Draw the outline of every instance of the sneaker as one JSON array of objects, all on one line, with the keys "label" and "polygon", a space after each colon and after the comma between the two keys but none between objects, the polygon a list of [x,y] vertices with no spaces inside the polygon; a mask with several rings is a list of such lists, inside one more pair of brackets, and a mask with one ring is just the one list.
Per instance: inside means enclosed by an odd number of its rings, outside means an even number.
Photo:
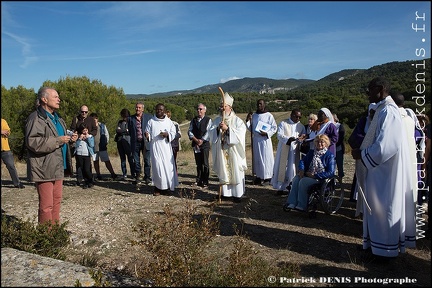
[{"label": "sneaker", "polygon": [[18,183],[20,184],[14,186],[15,188],[22,189],[26,187],[21,183]]},{"label": "sneaker", "polygon": [[297,206],[293,209],[300,211],[304,211],[306,210],[301,207],[299,206]]}]

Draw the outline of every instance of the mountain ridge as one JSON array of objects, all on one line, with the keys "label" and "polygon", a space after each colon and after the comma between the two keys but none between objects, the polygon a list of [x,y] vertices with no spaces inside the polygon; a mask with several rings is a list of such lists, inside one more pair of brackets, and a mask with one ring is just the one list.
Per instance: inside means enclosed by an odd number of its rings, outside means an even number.
[{"label": "mountain ridge", "polygon": [[[301,89],[306,87],[334,85],[336,83],[359,81],[368,81],[374,77],[379,76],[384,76],[392,78],[400,73],[400,71],[413,71],[412,65],[419,61],[423,61],[430,66],[430,58],[425,59],[401,61],[394,61],[374,66],[368,69],[344,69],[330,74],[318,80],[289,78],[287,79],[274,79],[263,77],[247,77],[228,81],[223,83],[211,84],[206,85],[190,90],[179,90],[149,94],[126,94],[127,98],[163,97],[175,96],[179,96],[187,94],[196,94],[219,93],[218,87],[220,87],[225,91],[230,91],[230,93],[248,93],[271,94]],[[430,79],[430,75],[425,76]]]}]

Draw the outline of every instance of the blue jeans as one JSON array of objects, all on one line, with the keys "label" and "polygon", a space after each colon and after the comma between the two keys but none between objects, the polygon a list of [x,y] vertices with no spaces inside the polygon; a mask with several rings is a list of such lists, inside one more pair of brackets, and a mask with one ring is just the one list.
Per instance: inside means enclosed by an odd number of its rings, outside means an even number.
[{"label": "blue jeans", "polygon": [[16,186],[20,184],[20,182],[16,168],[14,163],[14,159],[12,151],[8,150],[10,151],[1,151],[1,158],[8,170],[14,186]]},{"label": "blue jeans", "polygon": [[292,183],[292,187],[287,199],[287,204],[289,205],[291,204],[295,206],[295,207],[299,207],[305,210],[307,209],[308,201],[308,189],[314,184],[318,183],[319,181],[320,180],[316,179],[304,176],[305,177],[301,178],[297,175],[293,178]]},{"label": "blue jeans", "polygon": [[141,158],[141,153],[143,154],[144,164],[144,179],[151,179],[150,174],[151,176],[151,159],[150,150],[146,150],[145,147],[144,141],[139,141],[141,142],[136,142],[135,149],[135,151],[133,151],[133,157],[135,164],[135,177],[139,177],[142,173],[141,164],[140,156]]}]

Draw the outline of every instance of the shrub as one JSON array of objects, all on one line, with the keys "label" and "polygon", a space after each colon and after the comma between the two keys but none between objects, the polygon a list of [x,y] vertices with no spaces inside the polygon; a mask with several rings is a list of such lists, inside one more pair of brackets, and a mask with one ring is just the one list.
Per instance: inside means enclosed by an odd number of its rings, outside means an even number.
[{"label": "shrub", "polygon": [[64,255],[63,248],[69,244],[69,232],[65,230],[67,222],[60,224],[56,223],[52,225],[48,223],[44,224],[37,224],[36,226],[28,220],[24,221],[14,217],[6,215],[2,212],[1,217],[2,222],[1,227],[1,247],[8,247],[36,254],[61,260],[65,260],[66,256]]},{"label": "shrub", "polygon": [[200,213],[197,206],[193,205],[192,201],[187,200],[186,205],[175,212],[172,207],[166,206],[161,213],[156,215],[152,218],[142,220],[134,230],[138,235],[138,240],[132,243],[143,248],[142,254],[138,256],[128,269],[128,273],[133,274],[152,286],[177,287],[207,287],[276,286],[281,284],[267,282],[267,277],[271,275],[283,275],[287,277],[293,277],[300,269],[291,265],[280,267],[273,266],[257,255],[246,237],[238,233],[231,244],[223,250],[213,248],[219,231],[219,223],[217,218],[211,216],[211,212]]}]

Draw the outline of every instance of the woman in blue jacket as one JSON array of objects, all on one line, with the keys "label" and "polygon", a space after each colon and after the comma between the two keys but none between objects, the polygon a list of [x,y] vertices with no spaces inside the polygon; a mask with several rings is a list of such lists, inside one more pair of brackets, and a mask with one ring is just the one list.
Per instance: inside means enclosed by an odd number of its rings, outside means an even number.
[{"label": "woman in blue jacket", "polygon": [[327,149],[330,145],[330,138],[325,134],[320,134],[315,137],[314,142],[314,149],[309,151],[300,161],[299,164],[298,174],[293,178],[291,191],[290,192],[285,207],[289,209],[294,209],[302,211],[306,211],[308,202],[308,190],[312,185],[317,183],[321,180],[333,177],[335,173],[335,155]]}]

